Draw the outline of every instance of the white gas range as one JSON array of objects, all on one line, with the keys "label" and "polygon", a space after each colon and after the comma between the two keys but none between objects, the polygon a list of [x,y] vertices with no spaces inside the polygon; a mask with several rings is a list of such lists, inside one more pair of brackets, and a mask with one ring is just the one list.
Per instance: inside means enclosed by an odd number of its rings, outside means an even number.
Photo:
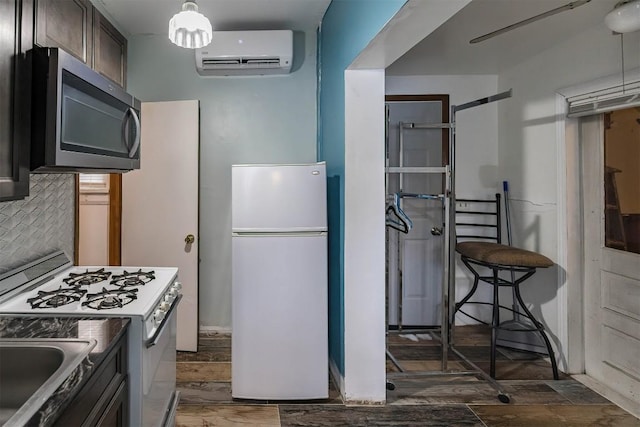
[{"label": "white gas range", "polygon": [[179,269],[164,267],[130,267],[74,266],[62,251],[53,253],[0,276],[0,314],[40,316],[109,317],[127,317],[131,319],[128,338],[130,426],[150,426],[173,425],[178,398],[175,388],[176,334],[176,317],[178,303],[182,297],[180,283],[176,281]]}]

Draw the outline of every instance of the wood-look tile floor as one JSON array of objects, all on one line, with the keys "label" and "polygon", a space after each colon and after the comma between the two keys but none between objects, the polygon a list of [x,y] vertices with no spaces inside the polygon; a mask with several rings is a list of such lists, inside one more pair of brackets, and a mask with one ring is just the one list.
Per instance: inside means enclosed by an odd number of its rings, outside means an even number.
[{"label": "wood-look tile floor", "polygon": [[[476,376],[411,376],[397,378],[398,369],[388,360],[387,371],[396,388],[387,392],[387,405],[371,406],[345,405],[333,384],[329,381],[330,398],[319,402],[261,402],[233,400],[231,396],[231,337],[227,335],[201,333],[198,353],[177,352],[177,387],[181,393],[176,422],[177,426],[440,426],[523,426],[577,426],[640,426],[639,420],[574,379],[562,374],[560,380],[553,381],[549,362],[540,356],[500,348],[497,360],[497,378],[511,398],[510,404],[499,404],[495,390],[485,381]],[[388,348],[407,373],[440,370],[440,349],[438,341],[422,334],[418,336],[391,333],[388,337]],[[482,327],[458,327],[456,331],[457,348],[468,358],[483,369],[488,369],[489,355],[487,330]],[[449,369],[462,370],[467,368],[459,358],[450,356]]]}]

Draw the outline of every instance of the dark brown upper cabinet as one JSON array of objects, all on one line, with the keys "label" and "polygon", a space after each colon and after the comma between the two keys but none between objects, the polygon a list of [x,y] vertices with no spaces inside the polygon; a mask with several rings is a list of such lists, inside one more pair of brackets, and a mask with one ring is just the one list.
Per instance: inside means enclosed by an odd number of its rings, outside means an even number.
[{"label": "dark brown upper cabinet", "polygon": [[26,52],[32,47],[33,27],[33,5],[31,0],[0,0],[0,78],[0,201],[21,199],[28,195],[29,185],[30,109],[31,94],[30,89],[30,68]]},{"label": "dark brown upper cabinet", "polygon": [[72,54],[85,63],[91,66],[92,62],[93,33],[92,28],[93,7],[89,0],[36,0],[36,30],[35,43],[40,46],[47,47],[60,47]]},{"label": "dark brown upper cabinet", "polygon": [[126,69],[127,47],[127,40],[98,10],[94,9],[93,16],[94,63],[93,68],[122,87],[126,87]]},{"label": "dark brown upper cabinet", "polygon": [[99,11],[92,6],[89,0],[36,0],[36,30],[35,43],[40,46],[47,47],[59,47],[72,54],[97,71],[125,88],[126,73],[127,40]]}]

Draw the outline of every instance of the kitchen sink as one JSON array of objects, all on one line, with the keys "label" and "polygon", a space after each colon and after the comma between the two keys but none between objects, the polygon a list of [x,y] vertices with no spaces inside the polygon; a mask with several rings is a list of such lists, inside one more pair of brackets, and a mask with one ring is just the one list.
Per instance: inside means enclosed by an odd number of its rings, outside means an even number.
[{"label": "kitchen sink", "polygon": [[23,425],[31,418],[83,360],[96,345],[96,340],[64,339],[0,339],[0,425]]}]

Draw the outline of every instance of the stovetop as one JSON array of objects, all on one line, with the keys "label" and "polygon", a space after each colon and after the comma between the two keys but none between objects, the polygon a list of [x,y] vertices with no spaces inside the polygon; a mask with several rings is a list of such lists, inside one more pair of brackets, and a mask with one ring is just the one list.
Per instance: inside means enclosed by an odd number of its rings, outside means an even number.
[{"label": "stovetop", "polygon": [[0,305],[0,313],[59,314],[80,315],[93,314],[121,316],[137,315],[148,316],[177,277],[177,268],[163,267],[142,267],[136,266],[120,267],[83,266],[69,268],[59,272],[52,278],[28,291],[16,295]]}]

